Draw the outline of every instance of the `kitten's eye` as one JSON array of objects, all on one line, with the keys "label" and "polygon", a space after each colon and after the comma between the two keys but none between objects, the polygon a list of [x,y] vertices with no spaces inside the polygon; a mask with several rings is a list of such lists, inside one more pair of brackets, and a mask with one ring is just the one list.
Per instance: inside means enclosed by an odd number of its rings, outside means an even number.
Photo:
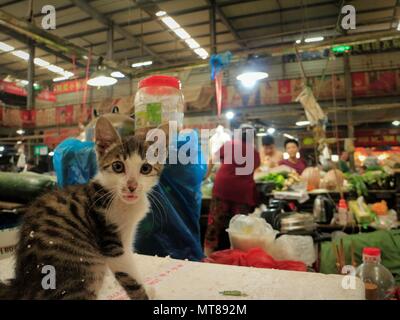
[{"label": "kitten's eye", "polygon": [[112,163],[112,167],[113,171],[117,173],[121,173],[124,172],[124,166],[123,162],[119,161],[116,161]]},{"label": "kitten's eye", "polygon": [[151,173],[151,172],[153,168],[150,164],[146,163],[144,164],[143,164],[141,168],[140,173],[146,175],[150,173]]}]

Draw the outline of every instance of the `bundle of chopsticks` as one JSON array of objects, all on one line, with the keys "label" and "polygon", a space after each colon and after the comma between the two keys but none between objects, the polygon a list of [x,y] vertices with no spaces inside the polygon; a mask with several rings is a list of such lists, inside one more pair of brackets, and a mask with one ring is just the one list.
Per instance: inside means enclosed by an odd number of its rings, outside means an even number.
[{"label": "bundle of chopsticks", "polygon": [[[332,241],[332,249],[336,259],[336,263],[335,263],[337,271],[338,274],[342,274],[343,267],[346,265],[346,255],[344,247],[343,239],[340,239],[340,243],[338,244],[337,244]],[[350,253],[351,257],[351,264],[354,268],[355,267],[357,266],[355,258],[354,249],[354,243],[355,242],[351,241]]]}]

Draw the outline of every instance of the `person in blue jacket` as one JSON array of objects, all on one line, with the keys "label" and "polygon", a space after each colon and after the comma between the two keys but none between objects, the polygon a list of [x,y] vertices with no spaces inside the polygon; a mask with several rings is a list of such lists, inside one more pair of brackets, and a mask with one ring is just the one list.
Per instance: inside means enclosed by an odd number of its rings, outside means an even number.
[{"label": "person in blue jacket", "polygon": [[168,256],[179,259],[200,260],[204,257],[200,239],[200,226],[199,226],[202,197],[201,190],[201,184],[207,169],[199,144],[197,132],[193,130],[179,135],[177,143],[177,150],[184,148],[195,154],[187,155],[194,163],[183,164],[179,162],[175,164],[166,164],[159,182],[150,196],[151,210],[139,226],[135,246],[136,252],[149,255]]}]

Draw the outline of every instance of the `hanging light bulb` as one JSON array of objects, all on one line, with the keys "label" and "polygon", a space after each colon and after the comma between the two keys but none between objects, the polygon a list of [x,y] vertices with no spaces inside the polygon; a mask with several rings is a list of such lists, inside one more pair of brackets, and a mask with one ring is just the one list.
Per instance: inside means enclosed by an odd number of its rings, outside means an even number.
[{"label": "hanging light bulb", "polygon": [[107,72],[105,67],[102,66],[103,57],[99,57],[98,65],[97,70],[93,73],[91,77],[87,82],[88,85],[97,87],[108,86],[114,85],[118,80],[115,78],[110,76],[109,72]]},{"label": "hanging light bulb", "polygon": [[243,69],[243,72],[236,77],[237,80],[241,81],[241,83],[244,87],[248,88],[252,88],[257,82],[258,81],[264,79],[268,77],[268,73],[262,71],[262,67],[258,64],[256,58],[258,57],[251,55],[249,55],[247,62]]}]

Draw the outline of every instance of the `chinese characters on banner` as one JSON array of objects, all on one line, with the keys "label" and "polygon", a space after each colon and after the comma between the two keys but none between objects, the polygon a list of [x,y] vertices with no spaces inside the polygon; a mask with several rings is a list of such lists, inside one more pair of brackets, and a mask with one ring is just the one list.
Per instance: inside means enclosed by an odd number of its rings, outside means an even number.
[{"label": "chinese characters on banner", "polygon": [[[27,96],[27,92],[26,89],[18,86],[14,83],[1,80],[0,81],[0,91],[6,92],[6,93],[15,95],[20,96]],[[44,90],[37,94],[36,99],[41,100],[47,101],[54,102],[56,101],[56,97],[54,93],[48,90]]]},{"label": "chinese characters on banner", "polygon": [[61,82],[54,85],[53,90],[53,91],[55,95],[69,93],[81,91],[83,91],[87,85],[85,79],[75,79],[77,80],[73,80]]}]

